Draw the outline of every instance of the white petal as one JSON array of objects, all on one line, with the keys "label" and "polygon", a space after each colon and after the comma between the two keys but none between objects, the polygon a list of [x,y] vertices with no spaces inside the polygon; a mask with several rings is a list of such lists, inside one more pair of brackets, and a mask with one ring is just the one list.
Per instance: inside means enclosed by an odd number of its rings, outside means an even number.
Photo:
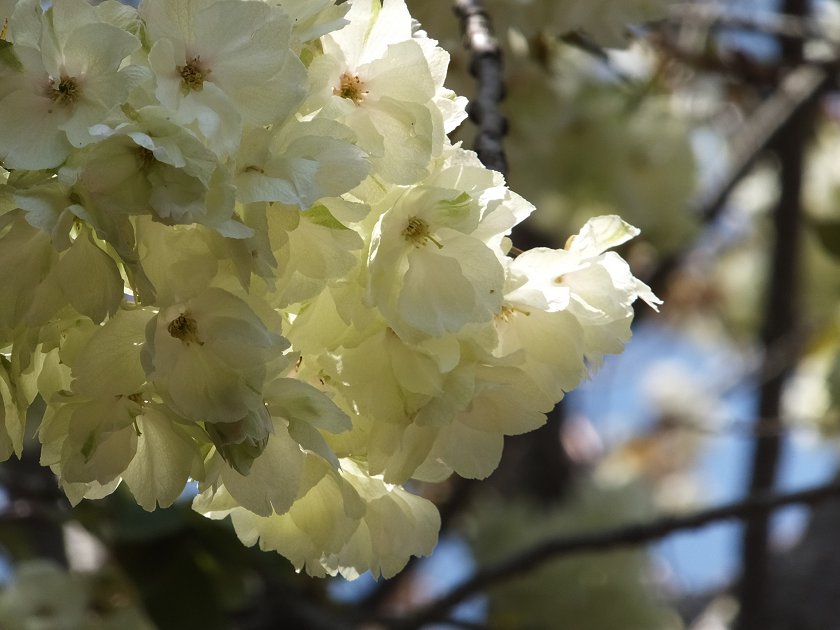
[{"label": "white petal", "polygon": [[259,456],[255,459],[247,476],[241,475],[231,468],[225,467],[222,472],[222,480],[229,493],[244,508],[261,516],[286,513],[298,495],[305,456],[300,447],[289,435],[285,427],[275,424],[275,433],[270,436],[267,446]]},{"label": "white petal", "polygon": [[572,238],[571,243],[567,249],[572,252],[576,252],[583,256],[595,256],[624,243],[641,233],[638,229],[624,221],[616,215],[593,217],[583,226],[578,234]]},{"label": "white petal", "polygon": [[157,506],[168,507],[180,496],[197,461],[201,462],[201,454],[197,444],[186,432],[163,408],[149,407],[137,419],[137,426],[140,434],[136,454],[122,476],[138,504],[148,511],[154,511]]}]

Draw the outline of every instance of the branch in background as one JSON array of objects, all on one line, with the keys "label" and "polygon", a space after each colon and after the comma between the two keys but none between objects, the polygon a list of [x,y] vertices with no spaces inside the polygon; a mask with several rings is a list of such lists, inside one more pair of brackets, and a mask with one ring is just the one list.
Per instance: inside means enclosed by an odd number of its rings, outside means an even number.
[{"label": "branch in background", "polygon": [[507,130],[507,122],[499,108],[499,103],[504,99],[504,85],[502,67],[502,53],[493,31],[492,24],[481,0],[454,0],[454,10],[460,21],[461,29],[465,39],[465,45],[472,55],[470,71],[477,81],[477,91],[468,108],[469,115],[478,127],[474,148],[479,158],[484,165],[503,174],[507,173],[508,166],[503,145],[503,140]]},{"label": "branch in background", "polygon": [[[773,213],[774,235],[770,265],[767,276],[769,280],[761,336],[763,348],[773,347],[797,326],[797,297],[799,293],[800,237],[802,222],[802,198],[805,152],[813,126],[813,107],[799,107],[777,134],[773,148],[779,163],[780,195]],[[738,590],[740,605],[736,630],[762,630],[767,627],[769,618],[768,594],[769,580],[769,514],[758,513],[747,520],[742,541],[742,574]],[[772,491],[776,481],[783,445],[783,434],[760,434],[756,437],[748,490],[752,494]],[[759,391],[759,418],[780,416],[783,388],[793,366],[789,365],[763,382]],[[791,64],[801,63],[803,52],[802,41],[783,36],[780,40],[783,60]],[[786,0],[783,7],[786,12],[803,17],[808,16],[808,0]],[[816,72],[809,83],[817,85],[821,82]],[[759,419],[755,425],[759,430],[762,425]]]},{"label": "branch in background", "polygon": [[761,630],[825,630],[837,627],[837,621],[840,616],[840,548],[837,544],[837,534],[840,523],[840,500],[834,499],[825,502],[812,510],[807,528],[796,545],[772,556],[770,568],[770,581],[768,625]]},{"label": "branch in background", "polygon": [[703,28],[718,26],[792,38],[815,38],[824,36],[817,24],[800,16],[750,10],[749,12],[733,10],[730,5],[714,4],[680,3],[672,6],[669,11],[670,20],[689,21]]},{"label": "branch in background", "polygon": [[[755,163],[778,138],[781,131],[797,113],[810,104],[831,84],[831,74],[824,68],[809,64],[802,64],[789,72],[773,94],[765,100],[747,120],[729,143],[730,155],[728,168],[697,195],[691,204],[696,214],[704,224],[711,224],[720,216],[731,193],[751,170]],[[676,250],[685,254],[665,257],[648,277],[648,283],[660,290],[668,276],[692,255],[694,248],[690,246]]]},{"label": "branch in background", "polygon": [[788,123],[795,113],[799,111],[827,86],[830,74],[823,68],[804,63],[786,75],[776,91],[759,106],[735,135],[729,145],[731,152],[728,170],[704,188],[704,192],[692,202],[696,212],[707,222],[713,220],[720,214],[725,202],[735,187],[750,170],[759,156],[763,154],[777,138],[781,129]]},{"label": "branch in background", "polygon": [[725,520],[753,518],[757,515],[765,516],[777,508],[798,504],[813,506],[833,497],[840,497],[840,481],[834,481],[810,489],[782,494],[757,494],[740,501],[683,516],[669,516],[644,524],[629,525],[598,532],[549,539],[497,564],[485,568],[438,600],[433,601],[403,618],[381,620],[387,627],[400,630],[419,629],[432,622],[446,618],[453,608],[482,592],[528,573],[553,560],[575,554],[604,552],[653,542],[675,533],[699,528]]}]

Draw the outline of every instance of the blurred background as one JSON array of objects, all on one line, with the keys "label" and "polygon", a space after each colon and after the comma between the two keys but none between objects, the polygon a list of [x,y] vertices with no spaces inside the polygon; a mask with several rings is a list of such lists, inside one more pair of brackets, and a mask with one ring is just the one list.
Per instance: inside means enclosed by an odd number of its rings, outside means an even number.
[{"label": "blurred background", "polygon": [[[10,461],[0,465],[0,629],[106,628],[217,629],[399,627],[607,630],[831,630],[840,627],[840,498],[777,509],[770,517],[745,509],[743,518],[653,537],[649,544],[555,556],[513,579],[501,579],[453,607],[446,621],[410,626],[412,611],[484,568],[551,538],[597,532],[745,500],[751,494],[784,493],[836,482],[840,425],[840,78],[840,1],[763,0],[671,2],[647,0],[485,0],[504,60],[507,180],[539,209],[513,237],[515,247],[560,246],[593,215],[618,214],[643,232],[620,253],[665,302],[659,314],[640,309],[626,353],[609,359],[595,376],[561,403],[541,430],[507,440],[502,465],[488,480],[413,486],[412,490],[437,502],[442,516],[441,544],[431,558],[413,561],[392,581],[318,579],[296,574],[285,559],[241,546],[227,522],[209,521],[189,510],[190,488],[174,507],[147,514],[121,493],[71,509],[37,460]],[[412,15],[452,56],[448,86],[471,99],[477,89],[458,19],[447,1],[408,0]],[[473,147],[476,126],[467,121],[453,138]]]}]

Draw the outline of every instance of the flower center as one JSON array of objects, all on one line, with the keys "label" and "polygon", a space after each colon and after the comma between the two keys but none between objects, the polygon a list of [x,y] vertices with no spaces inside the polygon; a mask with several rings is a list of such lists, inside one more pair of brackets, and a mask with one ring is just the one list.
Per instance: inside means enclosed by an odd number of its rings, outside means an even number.
[{"label": "flower center", "polygon": [[71,77],[62,76],[57,85],[53,79],[50,80],[49,96],[55,102],[63,106],[69,105],[75,102],[80,95],[80,90],[75,78]]},{"label": "flower center", "polygon": [[431,235],[428,223],[422,219],[415,217],[410,217],[408,223],[402,232],[404,239],[418,247],[424,246],[428,240],[432,242],[440,249],[444,247],[436,238]]},{"label": "flower center", "polygon": [[360,105],[368,91],[364,89],[364,85],[358,75],[351,75],[348,71],[340,77],[340,83],[339,87],[333,89],[333,94],[352,101],[357,105]]},{"label": "flower center", "polygon": [[499,312],[495,316],[496,321],[501,321],[506,323],[510,322],[516,313],[526,316],[530,316],[530,312],[518,307],[505,304],[503,304]]},{"label": "flower center", "polygon": [[143,395],[141,392],[137,392],[127,396],[127,398],[133,402],[142,406],[144,403]]},{"label": "flower center", "polygon": [[5,40],[8,33],[8,17],[4,18],[3,19],[2,27],[0,27],[0,40]]},{"label": "flower center", "polygon": [[515,312],[513,308],[504,304],[501,308],[500,312],[496,314],[496,318],[505,322],[509,322]]},{"label": "flower center", "polygon": [[141,169],[145,170],[149,168],[149,167],[157,161],[152,151],[144,147],[138,147],[136,151],[138,157],[140,162]]},{"label": "flower center", "polygon": [[185,66],[175,66],[182,79],[182,89],[186,94],[190,91],[202,91],[203,85],[206,75],[210,75],[210,71],[203,68],[200,62],[200,56],[196,56],[189,60]]},{"label": "flower center", "polygon": [[192,341],[202,345],[204,344],[197,338],[197,323],[195,319],[191,317],[188,311],[180,314],[167,325],[167,330],[172,337],[180,340],[188,346]]}]

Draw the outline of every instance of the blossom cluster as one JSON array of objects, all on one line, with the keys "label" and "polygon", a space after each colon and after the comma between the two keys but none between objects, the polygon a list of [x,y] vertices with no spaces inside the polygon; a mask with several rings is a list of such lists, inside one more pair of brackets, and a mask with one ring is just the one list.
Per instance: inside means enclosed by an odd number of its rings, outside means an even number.
[{"label": "blossom cluster", "polygon": [[0,345],[0,460],[22,452],[27,414],[36,425],[41,464],[52,469],[71,502],[106,496],[124,483],[145,510],[171,505],[191,479],[198,483],[193,508],[212,519],[230,516],[241,541],[279,552],[312,575],[394,575],[412,555],[431,553],[440,521],[433,503],[406,490],[411,480],[438,481],[452,474],[484,478],[498,465],[505,436],[538,428],[553,405],[629,338],[633,300],[659,302],[612,249],[637,233],[616,216],[593,219],[560,250],[536,249],[513,256],[508,233],[534,209],[446,134],[465,118],[465,100],[443,86],[449,56],[413,22],[402,0],[356,0],[338,5],[332,0],[143,0],[137,9],[111,1],[59,0],[44,10],[39,0],[0,0]]}]

